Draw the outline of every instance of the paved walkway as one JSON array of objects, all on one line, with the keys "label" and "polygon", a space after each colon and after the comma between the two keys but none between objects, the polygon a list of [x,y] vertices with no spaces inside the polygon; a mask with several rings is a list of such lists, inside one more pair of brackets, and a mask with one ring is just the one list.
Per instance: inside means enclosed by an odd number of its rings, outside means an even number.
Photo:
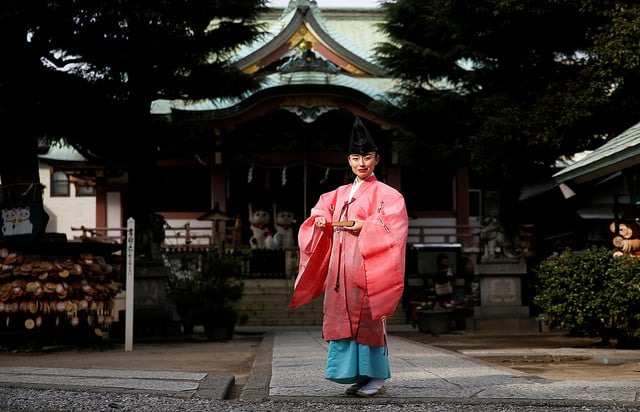
[{"label": "paved walkway", "polygon": [[[553,381],[530,376],[507,368],[502,368],[462,354],[418,343],[394,336],[389,336],[389,351],[392,373],[385,399],[443,398],[465,399],[541,399],[639,402],[640,381],[595,381],[591,380]],[[333,383],[324,379],[327,343],[322,340],[319,330],[275,330],[267,333],[259,348],[253,368],[241,395],[240,400],[254,400],[270,398],[322,397],[347,397],[344,393],[346,386]],[[125,390],[169,393],[223,399],[227,390],[234,382],[233,376],[186,372],[101,369],[47,368],[33,366],[0,367],[0,386],[20,386],[44,388],[94,388],[100,390]]]},{"label": "paved walkway", "polygon": [[[389,342],[389,349],[392,377],[388,382],[390,388],[383,396],[387,398],[435,398],[516,399],[626,401],[637,401],[640,390],[640,381],[550,381],[498,367],[458,353],[391,336]],[[332,397],[342,394],[346,386],[333,383],[323,379],[327,346],[318,333],[309,331],[288,331],[276,333],[274,342],[272,375],[268,396],[305,396]]]},{"label": "paved walkway", "polygon": [[[392,377],[388,382],[389,390],[379,398],[391,401],[427,399],[442,399],[479,401],[492,399],[624,402],[639,408],[640,381],[546,380],[487,363],[462,354],[418,343],[398,337],[389,336],[389,349]],[[324,379],[327,344],[321,339],[320,330],[275,330],[268,332],[259,347],[252,371],[240,397],[240,401],[255,401],[264,399],[329,398],[333,399],[350,398],[343,393],[347,386],[333,383]],[[135,391],[183,397],[196,397],[222,400],[234,381],[233,376],[186,372],[100,369],[48,368],[34,366],[4,367],[0,365],[0,387],[53,388],[105,391]]]}]

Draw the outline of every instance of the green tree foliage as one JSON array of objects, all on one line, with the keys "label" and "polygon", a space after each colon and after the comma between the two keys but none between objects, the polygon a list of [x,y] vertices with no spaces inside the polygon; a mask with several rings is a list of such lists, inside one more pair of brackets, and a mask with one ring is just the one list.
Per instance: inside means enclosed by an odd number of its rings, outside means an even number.
[{"label": "green tree foliage", "polygon": [[407,127],[403,141],[403,162],[424,162],[425,156],[442,159],[453,168],[468,164],[474,173],[494,188],[515,196],[522,185],[551,175],[558,157],[601,146],[604,138],[613,136],[637,121],[636,65],[640,34],[637,28],[638,8],[633,2],[570,0],[513,1],[491,0],[438,0],[423,2],[399,0],[382,3],[388,20],[380,26],[390,40],[376,47],[380,61],[401,84],[396,93],[401,105],[396,114]]},{"label": "green tree foliage", "polygon": [[[264,9],[264,0],[95,1],[28,1],[6,0],[0,7],[0,34],[7,59],[0,65],[0,122],[4,141],[9,143],[9,153],[0,164],[0,174],[3,184],[37,179],[36,141],[42,135],[52,139],[63,137],[90,158],[96,157],[115,167],[130,167],[130,204],[143,210],[149,179],[153,177],[153,166],[156,152],[177,139],[169,124],[151,125],[150,104],[157,99],[193,99],[238,96],[257,85],[255,80],[227,64],[228,57],[240,46],[255,39],[262,29],[255,19]],[[182,148],[188,139],[174,143]]]},{"label": "green tree foliage", "polygon": [[619,345],[631,342],[640,342],[640,296],[640,259],[627,255],[613,258],[611,249],[593,246],[579,253],[566,248],[560,255],[543,262],[534,270],[538,277],[538,284],[534,301],[545,315],[550,327],[565,329],[574,336],[599,336],[606,342],[613,336],[617,336]]},{"label": "green tree foliage", "polygon": [[640,86],[640,5],[633,1],[620,1],[612,4],[610,8],[601,11],[607,18],[607,23],[597,28],[594,32],[594,46],[592,50],[593,64],[588,67],[588,75],[600,89],[606,90],[610,95],[610,103],[603,114],[603,118],[614,124],[627,124],[630,120],[633,124],[638,121],[637,114],[640,110],[640,101],[636,92]]}]

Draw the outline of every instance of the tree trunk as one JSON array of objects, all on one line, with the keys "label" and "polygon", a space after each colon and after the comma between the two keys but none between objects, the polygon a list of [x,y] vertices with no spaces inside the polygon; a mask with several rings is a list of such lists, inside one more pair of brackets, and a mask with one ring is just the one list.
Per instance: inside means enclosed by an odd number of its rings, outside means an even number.
[{"label": "tree trunk", "polygon": [[2,143],[3,147],[0,151],[0,183],[4,185],[22,183],[40,183],[39,178],[38,151],[38,140],[36,136],[30,136],[28,131],[16,132],[10,134],[5,131]]},{"label": "tree trunk", "polygon": [[21,241],[33,239],[45,232],[49,217],[44,208],[42,195],[43,189],[39,177],[38,148],[38,140],[34,133],[30,135],[29,127],[18,130],[11,135],[7,134],[3,142],[4,149],[0,151],[0,219],[1,225],[0,240],[11,241]]}]

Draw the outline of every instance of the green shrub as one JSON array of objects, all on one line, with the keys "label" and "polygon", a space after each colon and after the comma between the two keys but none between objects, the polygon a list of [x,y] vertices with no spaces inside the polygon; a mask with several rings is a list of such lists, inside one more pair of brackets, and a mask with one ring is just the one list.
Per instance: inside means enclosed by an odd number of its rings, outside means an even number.
[{"label": "green shrub", "polygon": [[618,338],[618,346],[637,346],[640,341],[640,259],[629,255],[624,255],[619,257],[613,258],[614,263],[606,290],[607,296],[609,300],[610,312],[615,324]]},{"label": "green shrub", "polygon": [[[193,324],[203,324],[209,321],[217,321],[225,317],[236,317],[237,313],[232,305],[242,298],[244,287],[243,279],[248,257],[242,253],[232,253],[222,252],[217,249],[208,250],[164,253],[165,265],[171,270],[167,283],[167,295],[175,302],[179,314],[184,323]],[[193,327],[185,325],[185,330]]]},{"label": "green shrub", "polygon": [[625,255],[614,258],[610,249],[594,246],[579,252],[568,249],[557,256],[541,263],[534,271],[538,276],[537,289],[533,301],[545,315],[550,327],[565,329],[573,336],[600,336],[606,343],[612,335],[617,337],[619,345],[623,342],[629,344],[636,340],[640,341],[640,259]]}]

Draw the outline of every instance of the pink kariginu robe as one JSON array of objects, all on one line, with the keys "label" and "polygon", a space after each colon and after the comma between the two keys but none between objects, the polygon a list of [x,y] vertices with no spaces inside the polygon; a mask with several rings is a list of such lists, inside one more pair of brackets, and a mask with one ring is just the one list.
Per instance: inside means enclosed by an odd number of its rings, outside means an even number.
[{"label": "pink kariginu robe", "polygon": [[[307,303],[324,293],[322,331],[324,340],[354,339],[359,343],[371,346],[384,346],[384,331],[382,319],[392,316],[403,292],[408,218],[403,196],[395,189],[379,181],[372,175],[363,182],[352,197],[348,199],[352,185],[345,185],[322,195],[316,205],[312,208],[310,217],[304,221],[299,230],[300,263],[293,296],[290,307],[295,308]],[[365,221],[359,234],[333,227],[318,228],[314,224],[315,217],[324,216],[329,223],[356,219]]]}]

